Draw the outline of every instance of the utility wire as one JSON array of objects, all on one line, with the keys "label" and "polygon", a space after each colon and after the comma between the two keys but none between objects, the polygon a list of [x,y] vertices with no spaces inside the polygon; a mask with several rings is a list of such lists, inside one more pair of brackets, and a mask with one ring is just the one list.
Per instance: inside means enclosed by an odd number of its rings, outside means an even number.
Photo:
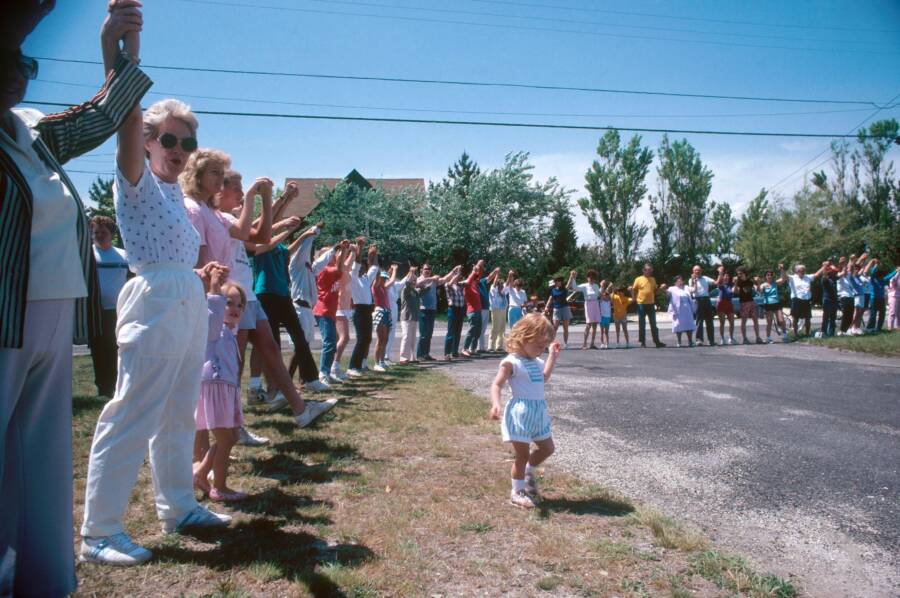
[{"label": "utility wire", "polygon": [[[510,128],[529,128],[563,130],[578,130],[601,131],[617,130],[634,132],[706,135],[807,138],[832,138],[857,137],[851,134],[805,133],[793,132],[764,132],[660,128],[621,126],[605,126],[564,124],[449,120],[373,117],[324,115],[294,114],[205,110],[192,110],[196,114],[221,116],[315,120],[424,124],[501,127]],[[35,105],[70,107],[74,103],[65,103],[30,100],[24,103]]]},{"label": "utility wire", "polygon": [[498,0],[470,0],[473,2],[496,5],[504,5],[518,7],[547,8],[557,10],[565,10],[583,12],[657,18],[687,21],[707,22],[769,28],[775,27],[780,28],[821,30],[855,32],[900,33],[900,30],[895,30],[808,25],[770,23],[686,16],[604,9],[567,6],[537,3],[517,2]]},{"label": "utility wire", "polygon": [[358,17],[409,22],[420,22],[478,27],[535,32],[563,33],[569,35],[579,35],[608,38],[635,39],[649,41],[666,41],[706,45],[817,52],[851,52],[882,55],[897,55],[897,52],[882,52],[871,50],[855,50],[774,45],[688,39],[680,38],[590,31],[518,25],[499,24],[431,18],[330,10],[249,4],[240,2],[224,2],[213,0],[175,0],[179,2],[218,6],[230,8],[245,8],[273,10],[311,14],[321,14],[351,17]]},{"label": "utility wire", "polygon": [[[781,179],[769,188],[770,193],[778,187],[790,180],[797,174],[805,169],[808,165],[822,156],[831,149],[830,146],[824,149],[786,176]],[[851,130],[848,134],[840,137],[857,137],[853,133],[881,112],[883,108],[879,108],[856,125]],[[887,103],[890,104],[900,98],[900,92]],[[822,165],[830,159],[830,157],[815,167],[816,168]]]},{"label": "utility wire", "polygon": [[[496,12],[489,12],[390,4],[352,0],[307,0],[321,4],[358,6],[394,10],[409,10],[430,13],[449,14],[484,17],[496,17],[504,19],[513,19],[546,22],[554,22],[586,26],[593,25],[625,29],[670,32],[745,38],[778,40],[796,42],[828,43],[836,42],[854,44],[876,44],[880,42],[864,39],[843,39],[799,38],[794,36],[772,35],[753,33],[721,32],[683,28],[642,25],[633,25],[592,20],[560,18],[556,17],[534,16]],[[275,10],[291,10],[291,7],[251,4],[246,7]],[[224,4],[223,2],[197,0],[197,3]]]},{"label": "utility wire", "polygon": [[[859,108],[813,111],[800,111],[757,113],[725,113],[703,114],[635,114],[589,113],[526,112],[506,111],[482,111],[380,106],[314,103],[277,100],[264,100],[238,97],[189,94],[171,91],[149,91],[148,94],[169,97],[188,98],[266,104],[345,109],[356,109],[403,112],[461,114],[547,117],[604,118],[700,118],[767,117],[869,112],[870,108]],[[97,84],[81,84],[63,81],[38,78],[38,82],[90,89],[97,89]],[[887,106],[885,109],[890,109],[900,106],[900,103]]]},{"label": "utility wire", "polygon": [[[154,65],[141,63],[142,69],[249,75],[363,81],[377,81],[382,82],[499,88],[533,89],[547,91],[567,91],[595,93],[621,94],[728,100],[847,105],[863,105],[878,108],[886,107],[872,101],[862,100],[841,100],[814,98],[795,98],[671,92],[606,88],[580,87],[503,82],[473,81],[344,75],[319,73],[287,72],[164,65]],[[39,60],[72,64],[101,65],[100,61],[50,57],[34,57]]]}]

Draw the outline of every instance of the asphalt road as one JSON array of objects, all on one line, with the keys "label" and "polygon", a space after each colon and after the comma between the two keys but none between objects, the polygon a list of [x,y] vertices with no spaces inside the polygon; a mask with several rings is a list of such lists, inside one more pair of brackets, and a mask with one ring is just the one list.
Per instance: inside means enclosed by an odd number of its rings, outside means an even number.
[{"label": "asphalt road", "polygon": [[[795,575],[810,596],[900,596],[900,414],[900,360],[875,358],[798,344],[675,349],[671,333],[662,332],[670,348],[595,351],[565,350],[546,391],[558,450],[547,467],[563,467],[657,507],[679,519],[698,524],[719,545],[748,556],[760,569],[786,577]],[[443,368],[460,384],[486,397],[499,359],[483,358]],[[581,346],[579,334],[568,344]]]}]

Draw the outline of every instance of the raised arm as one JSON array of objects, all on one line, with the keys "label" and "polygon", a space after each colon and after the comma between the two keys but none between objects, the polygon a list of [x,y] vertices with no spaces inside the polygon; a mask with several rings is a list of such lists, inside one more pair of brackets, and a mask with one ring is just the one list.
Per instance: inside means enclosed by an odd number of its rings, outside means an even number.
[{"label": "raised arm", "polygon": [[547,361],[545,363],[543,372],[544,382],[548,382],[550,378],[561,350],[561,346],[559,341],[553,341],[549,347],[549,353]]},{"label": "raised arm", "polygon": [[255,255],[265,254],[272,250],[288,237],[294,230],[290,228],[286,228],[273,236],[269,243],[261,244],[245,243],[246,248]]},{"label": "raised arm", "polygon": [[778,285],[785,284],[787,281],[787,276],[785,272],[784,265],[781,263],[778,264],[779,272],[779,278],[775,280],[775,284]]},{"label": "raised arm", "polygon": [[577,289],[576,280],[577,275],[577,271],[573,269],[570,271],[568,280],[566,286],[567,289],[573,291]]},{"label": "raised arm", "polygon": [[244,241],[250,240],[252,231],[255,195],[259,193],[263,198],[264,203],[268,197],[268,201],[271,205],[271,199],[273,183],[269,178],[262,177],[257,179],[246,194],[238,221],[229,228],[230,235],[234,238]]},{"label": "raised arm", "polygon": [[812,276],[812,278],[816,278],[822,275],[826,272],[830,265],[830,261],[826,261],[822,262],[821,266]]},{"label": "raised arm", "polygon": [[318,236],[321,230],[320,224],[325,225],[321,221],[320,223],[306,230],[302,233],[289,245],[288,249],[291,254],[295,253],[301,246],[303,242],[310,238]]},{"label": "raised arm", "polygon": [[398,268],[397,264],[392,264],[389,271],[390,273],[389,279],[384,284],[385,288],[389,288],[393,286],[397,281],[397,272]]},{"label": "raised arm", "polygon": [[[267,243],[271,240],[272,232],[273,215],[271,193],[267,197],[262,195],[262,200],[261,215],[251,223],[251,231],[248,240],[254,243]],[[249,192],[245,195],[244,204],[253,206],[255,202],[255,196]]]}]

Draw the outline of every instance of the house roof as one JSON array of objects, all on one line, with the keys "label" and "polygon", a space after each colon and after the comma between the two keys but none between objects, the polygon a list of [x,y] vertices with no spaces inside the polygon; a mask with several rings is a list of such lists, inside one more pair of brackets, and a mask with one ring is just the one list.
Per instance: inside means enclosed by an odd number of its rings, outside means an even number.
[{"label": "house roof", "polygon": [[310,213],[319,203],[316,193],[317,189],[323,186],[330,190],[334,189],[339,182],[346,181],[356,183],[367,182],[371,188],[377,188],[393,192],[411,188],[424,192],[426,188],[425,180],[421,178],[365,178],[354,169],[345,178],[286,178],[285,186],[291,182],[296,183],[299,189],[299,197],[286,208],[284,215],[289,216],[294,215],[304,217]]}]

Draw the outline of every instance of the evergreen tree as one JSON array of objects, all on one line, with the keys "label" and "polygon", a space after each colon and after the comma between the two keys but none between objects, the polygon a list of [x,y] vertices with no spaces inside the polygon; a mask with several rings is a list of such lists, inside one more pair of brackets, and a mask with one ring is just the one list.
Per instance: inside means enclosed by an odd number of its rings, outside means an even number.
[{"label": "evergreen tree", "polygon": [[563,268],[572,268],[576,263],[578,256],[578,247],[574,221],[567,202],[560,204],[554,211],[551,226],[551,246],[548,265],[548,272],[555,272]]},{"label": "evergreen tree", "polygon": [[447,174],[440,184],[446,189],[452,190],[459,194],[462,198],[466,198],[470,188],[475,178],[481,174],[479,166],[470,158],[468,154],[464,151],[459,159],[452,165],[448,169]]},{"label": "evergreen tree", "polygon": [[99,215],[107,216],[115,220],[116,218],[113,196],[113,179],[104,179],[99,177],[92,183],[89,189],[89,198],[97,207],[88,207],[86,211],[89,218]]},{"label": "evergreen tree", "polygon": [[735,240],[735,236],[734,229],[737,223],[736,219],[732,215],[731,206],[726,202],[718,203],[712,202],[712,207],[708,234],[710,241],[710,250],[721,259],[733,253]]},{"label": "evergreen tree", "polygon": [[647,191],[645,179],[654,155],[650,149],[641,147],[641,137],[635,134],[627,145],[622,145],[619,132],[614,129],[609,131],[600,139],[597,150],[598,158],[584,176],[589,197],[578,200],[580,208],[587,218],[605,252],[620,263],[630,262],[635,258],[641,242],[648,230],[646,226],[636,223],[634,218]]},{"label": "evergreen tree", "polygon": [[735,250],[751,268],[766,267],[771,260],[769,255],[774,248],[766,242],[771,233],[769,229],[773,222],[773,214],[767,197],[769,192],[764,187],[750,203],[745,212],[741,217],[736,236]]}]

